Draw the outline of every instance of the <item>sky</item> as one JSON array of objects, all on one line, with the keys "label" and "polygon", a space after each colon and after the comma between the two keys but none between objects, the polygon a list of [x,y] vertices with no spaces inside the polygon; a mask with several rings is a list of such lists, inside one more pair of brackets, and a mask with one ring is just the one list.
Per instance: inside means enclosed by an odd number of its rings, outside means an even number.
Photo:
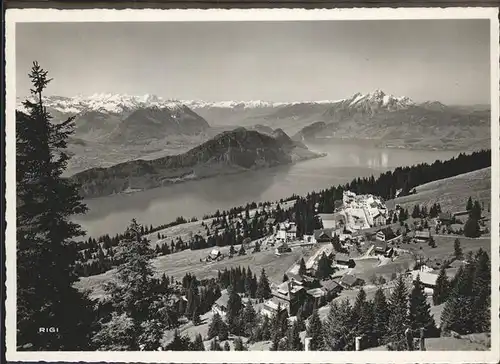
[{"label": "sky", "polygon": [[16,28],[16,84],[18,97],[28,95],[30,86],[28,75],[33,60],[37,60],[53,79],[47,91],[48,95],[70,96],[100,93],[123,93],[133,95],[152,94],[171,99],[216,101],[235,100],[298,101],[338,100],[359,92],[364,93],[379,89],[396,96],[408,96],[418,103],[429,100],[462,105],[490,103],[490,29],[488,20],[415,20],[250,22],[36,23],[18,24]]}]

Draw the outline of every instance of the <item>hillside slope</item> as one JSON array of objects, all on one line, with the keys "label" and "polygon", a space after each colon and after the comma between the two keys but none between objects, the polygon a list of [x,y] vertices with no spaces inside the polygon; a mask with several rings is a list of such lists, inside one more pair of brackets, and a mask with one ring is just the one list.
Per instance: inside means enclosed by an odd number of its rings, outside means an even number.
[{"label": "hillside slope", "polygon": [[405,208],[411,208],[416,204],[422,204],[431,205],[435,203],[439,203],[443,211],[460,211],[465,209],[465,205],[469,196],[483,203],[486,209],[491,201],[491,167],[486,168],[452,177],[431,182],[415,187],[416,194],[397,198],[386,202],[389,209],[393,208],[397,203]]}]

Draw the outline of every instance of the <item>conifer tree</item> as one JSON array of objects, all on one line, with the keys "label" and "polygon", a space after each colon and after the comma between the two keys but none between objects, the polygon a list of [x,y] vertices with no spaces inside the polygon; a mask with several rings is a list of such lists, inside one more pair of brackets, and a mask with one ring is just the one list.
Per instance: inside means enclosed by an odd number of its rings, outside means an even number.
[{"label": "conifer tree", "polygon": [[295,321],[290,327],[288,330],[287,336],[288,350],[293,351],[302,351],[303,349],[303,345],[300,336],[300,328],[297,321]]},{"label": "conifer tree", "polygon": [[351,316],[352,314],[352,309],[348,299],[345,299],[339,304],[334,301],[330,304],[329,312],[324,326],[323,324],[324,332],[324,339],[327,350],[334,351],[341,351],[350,350],[353,346],[353,336]]},{"label": "conifer tree", "polygon": [[454,255],[456,259],[462,259],[463,257],[463,252],[461,248],[460,241],[457,237],[454,242]]},{"label": "conifer tree", "polygon": [[491,325],[491,263],[488,254],[480,248],[475,257],[475,273],[473,293],[475,298],[473,307],[471,311],[472,315],[472,321],[474,324],[473,330],[476,332],[485,332],[490,331]]},{"label": "conifer tree", "polygon": [[245,324],[244,331],[246,335],[247,336],[251,336],[252,333],[257,323],[257,315],[250,301],[249,301],[246,305],[243,311],[242,318],[242,322],[244,326]]},{"label": "conifer tree", "polygon": [[260,279],[258,283],[257,291],[256,293],[258,298],[263,299],[267,299],[271,297],[271,290],[267,276],[264,269],[262,269]]},{"label": "conifer tree", "polygon": [[480,204],[479,201],[474,201],[474,203],[473,207],[471,211],[471,218],[475,220],[479,220],[481,219],[482,209]]},{"label": "conifer tree", "polygon": [[386,338],[386,342],[391,342],[393,346],[398,350],[403,350],[406,348],[405,339],[405,331],[408,327],[408,292],[402,275],[399,275],[397,282],[389,301],[389,310],[390,312],[388,324],[388,333]]},{"label": "conifer tree", "polygon": [[481,235],[480,230],[479,221],[470,217],[469,217],[464,226],[464,236],[471,238],[476,238],[480,236]]},{"label": "conifer tree", "polygon": [[318,310],[314,310],[309,320],[309,324],[307,328],[307,337],[311,337],[310,344],[310,351],[318,351],[322,350],[324,346],[323,333],[322,324],[318,314]]},{"label": "conifer tree", "polygon": [[473,207],[473,204],[472,197],[469,197],[469,198],[466,205],[466,209],[467,211],[471,211]]},{"label": "conifer tree", "polygon": [[436,285],[433,291],[433,304],[438,305],[446,301],[448,297],[450,286],[446,273],[446,269],[444,265],[440,269],[438,276],[436,280]]},{"label": "conifer tree", "polygon": [[197,334],[194,341],[192,345],[192,350],[195,351],[205,351],[205,349],[203,341],[201,334]]},{"label": "conifer tree", "polygon": [[[25,346],[32,350],[89,350],[90,337],[95,316],[89,299],[74,288],[73,284],[77,279],[74,271],[76,251],[73,239],[84,234],[79,225],[72,221],[72,217],[86,212],[87,208],[78,194],[78,186],[68,179],[62,176],[67,167],[69,157],[66,151],[67,141],[74,129],[73,117],[61,123],[51,123],[51,117],[44,106],[42,95],[49,82],[48,73],[35,61],[29,75],[33,87],[31,91],[32,99],[24,102],[26,113],[16,111],[16,183],[17,205],[16,209],[17,259],[17,345],[21,351]],[[57,327],[59,332],[47,335],[39,335],[38,327]]]},{"label": "conifer tree", "polygon": [[215,313],[212,318],[212,320],[209,325],[208,332],[208,338],[211,339],[219,335],[222,326],[225,325],[221,317],[218,313]]},{"label": "conifer tree", "polygon": [[299,269],[298,273],[300,276],[304,276],[306,273],[306,266],[303,258],[301,258],[299,265]]},{"label": "conifer tree", "polygon": [[360,288],[360,289],[356,297],[356,299],[353,308],[352,307],[351,319],[353,327],[357,324],[360,318],[363,307],[366,302],[366,293],[363,288]]},{"label": "conifer tree", "polygon": [[288,276],[285,274],[284,273],[282,282],[285,282],[289,280]]},{"label": "conifer tree", "polygon": [[237,351],[247,351],[247,349],[243,343],[242,339],[240,337],[236,337],[234,341],[234,350]]},{"label": "conifer tree", "polygon": [[230,346],[228,342],[226,341],[224,344],[224,351],[230,351]]},{"label": "conifer tree", "polygon": [[186,336],[181,336],[177,328],[174,332],[174,337],[172,341],[165,347],[166,350],[171,351],[188,351],[192,348],[192,344],[190,338]]},{"label": "conifer tree", "polygon": [[409,322],[413,330],[417,330],[424,328],[425,336],[433,336],[436,331],[436,326],[433,317],[430,312],[430,306],[427,302],[426,296],[424,292],[424,287],[420,280],[419,274],[414,282],[414,286],[410,294],[409,301]]},{"label": "conifer tree", "polygon": [[213,339],[210,344],[210,351],[222,351],[222,347],[220,345],[219,340],[218,342],[217,338],[213,338]]},{"label": "conifer tree", "polygon": [[374,337],[378,344],[381,344],[383,339],[387,334],[387,330],[389,315],[390,314],[387,301],[384,293],[381,287],[379,287],[375,294],[373,303],[374,317],[373,327]]}]

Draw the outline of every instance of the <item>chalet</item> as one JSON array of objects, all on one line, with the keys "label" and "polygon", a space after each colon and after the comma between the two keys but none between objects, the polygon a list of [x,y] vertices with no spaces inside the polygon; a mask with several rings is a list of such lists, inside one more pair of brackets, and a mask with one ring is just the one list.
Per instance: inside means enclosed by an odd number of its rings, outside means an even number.
[{"label": "chalet", "polygon": [[221,253],[218,249],[214,249],[210,252],[209,257],[212,260],[217,260],[220,256],[221,258]]},{"label": "chalet", "polygon": [[418,275],[420,278],[421,283],[424,287],[424,292],[428,294],[432,294],[434,289],[436,285],[438,274],[429,272],[421,271],[415,270],[417,271],[412,271],[411,274],[413,281],[416,281]]},{"label": "chalet", "polygon": [[303,242],[307,244],[316,244],[316,239],[315,241],[314,235],[303,235]]},{"label": "chalet", "polygon": [[320,282],[322,288],[325,292],[325,296],[327,301],[330,301],[338,295],[342,290],[342,286],[334,280],[328,279]]},{"label": "chalet", "polygon": [[214,314],[217,313],[223,318],[226,316],[228,308],[229,294],[227,291],[224,291],[219,299],[216,301],[212,307],[212,311]]},{"label": "chalet", "polygon": [[375,242],[374,246],[374,250],[375,254],[378,254],[385,255],[388,250],[387,242],[378,240],[378,241]]},{"label": "chalet", "polygon": [[298,281],[304,286],[304,288],[312,289],[310,288],[317,288],[321,286],[321,285],[318,279],[315,277],[307,275],[306,275],[302,277],[302,281]]},{"label": "chalet", "polygon": [[380,213],[373,215],[373,226],[378,226],[385,225],[387,221],[386,217]]},{"label": "chalet", "polygon": [[462,260],[455,260],[449,264],[448,267],[451,268],[459,269],[461,267],[465,267],[467,264],[467,262]]},{"label": "chalet", "polygon": [[288,252],[292,251],[291,250],[286,242],[282,242],[278,244],[275,250],[276,255],[277,254],[280,254]]},{"label": "chalet", "polygon": [[390,227],[387,227],[387,228],[379,230],[376,234],[375,238],[379,241],[385,242],[392,239],[396,237],[395,233],[393,231]]},{"label": "chalet", "polygon": [[364,281],[361,279],[353,275],[348,274],[343,276],[339,284],[345,288],[350,288],[364,284]]},{"label": "chalet", "polygon": [[[264,303],[261,309],[260,313],[270,318],[274,316],[278,311],[279,304],[272,300],[269,300]],[[285,310],[286,308],[282,306],[281,305],[281,310]]]},{"label": "chalet", "polygon": [[425,231],[415,231],[414,240],[417,243],[425,243],[429,242],[430,238],[430,232],[427,230],[423,230]]},{"label": "chalet", "polygon": [[465,211],[461,211],[453,213],[453,218],[458,218],[468,216],[470,213],[471,212],[467,210]]},{"label": "chalet", "polygon": [[290,315],[294,315],[300,306],[303,302],[306,294],[305,290],[303,286],[297,282],[293,280],[289,280],[280,284],[277,288],[272,291],[273,301],[281,304],[281,306],[287,309]]},{"label": "chalet", "polygon": [[306,292],[308,296],[316,307],[320,307],[324,305],[326,302],[326,292],[321,288],[312,288],[314,289],[310,289]]},{"label": "chalet", "polygon": [[297,234],[297,228],[295,223],[293,222],[284,222],[286,223],[281,223],[277,232],[276,238],[279,240],[284,241],[288,241],[293,240],[296,238]]},{"label": "chalet", "polygon": [[328,229],[336,229],[339,224],[338,220],[336,219],[335,214],[319,214],[317,215],[322,222],[323,228]]},{"label": "chalet", "polygon": [[346,254],[340,253],[336,253],[335,256],[335,264],[337,267],[346,268],[351,268],[355,266],[354,260],[351,258]]},{"label": "chalet", "polygon": [[319,230],[314,230],[313,234],[314,240],[318,243],[331,242],[334,234],[333,229],[317,229]]},{"label": "chalet", "polygon": [[447,225],[452,223],[453,221],[453,216],[448,212],[443,212],[445,213],[440,213],[438,217],[438,221],[440,224]]}]

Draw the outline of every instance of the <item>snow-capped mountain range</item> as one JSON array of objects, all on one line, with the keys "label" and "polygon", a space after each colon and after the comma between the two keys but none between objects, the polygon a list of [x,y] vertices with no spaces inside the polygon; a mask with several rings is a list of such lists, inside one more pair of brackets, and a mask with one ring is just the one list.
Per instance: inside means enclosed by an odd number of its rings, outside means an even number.
[{"label": "snow-capped mountain range", "polygon": [[[124,94],[106,94],[102,93],[88,96],[76,96],[72,97],[54,96],[48,96],[44,98],[45,106],[65,114],[76,114],[89,111],[107,112],[108,113],[117,114],[142,108],[165,108],[173,110],[181,108],[185,105],[179,101],[171,100],[166,100],[155,95],[148,94],[140,96],[135,96]],[[18,100],[17,108],[23,110],[22,100]]]},{"label": "snow-capped mountain range", "polygon": [[[173,110],[186,106],[194,110],[214,108],[221,109],[247,109],[274,108],[301,105],[317,105],[340,104],[352,107],[357,107],[368,104],[373,106],[384,107],[390,110],[410,107],[415,104],[409,97],[397,97],[386,94],[382,90],[377,90],[367,94],[357,93],[348,98],[337,100],[305,101],[289,102],[273,102],[257,100],[245,101],[219,101],[215,102],[192,100],[171,100],[148,94],[141,96],[136,96],[124,94],[97,94],[86,96],[63,97],[59,96],[49,96],[44,99],[46,106],[64,114],[76,114],[88,111],[96,111],[116,114],[141,108],[165,108]],[[18,109],[23,111],[22,100],[18,100]]]}]

